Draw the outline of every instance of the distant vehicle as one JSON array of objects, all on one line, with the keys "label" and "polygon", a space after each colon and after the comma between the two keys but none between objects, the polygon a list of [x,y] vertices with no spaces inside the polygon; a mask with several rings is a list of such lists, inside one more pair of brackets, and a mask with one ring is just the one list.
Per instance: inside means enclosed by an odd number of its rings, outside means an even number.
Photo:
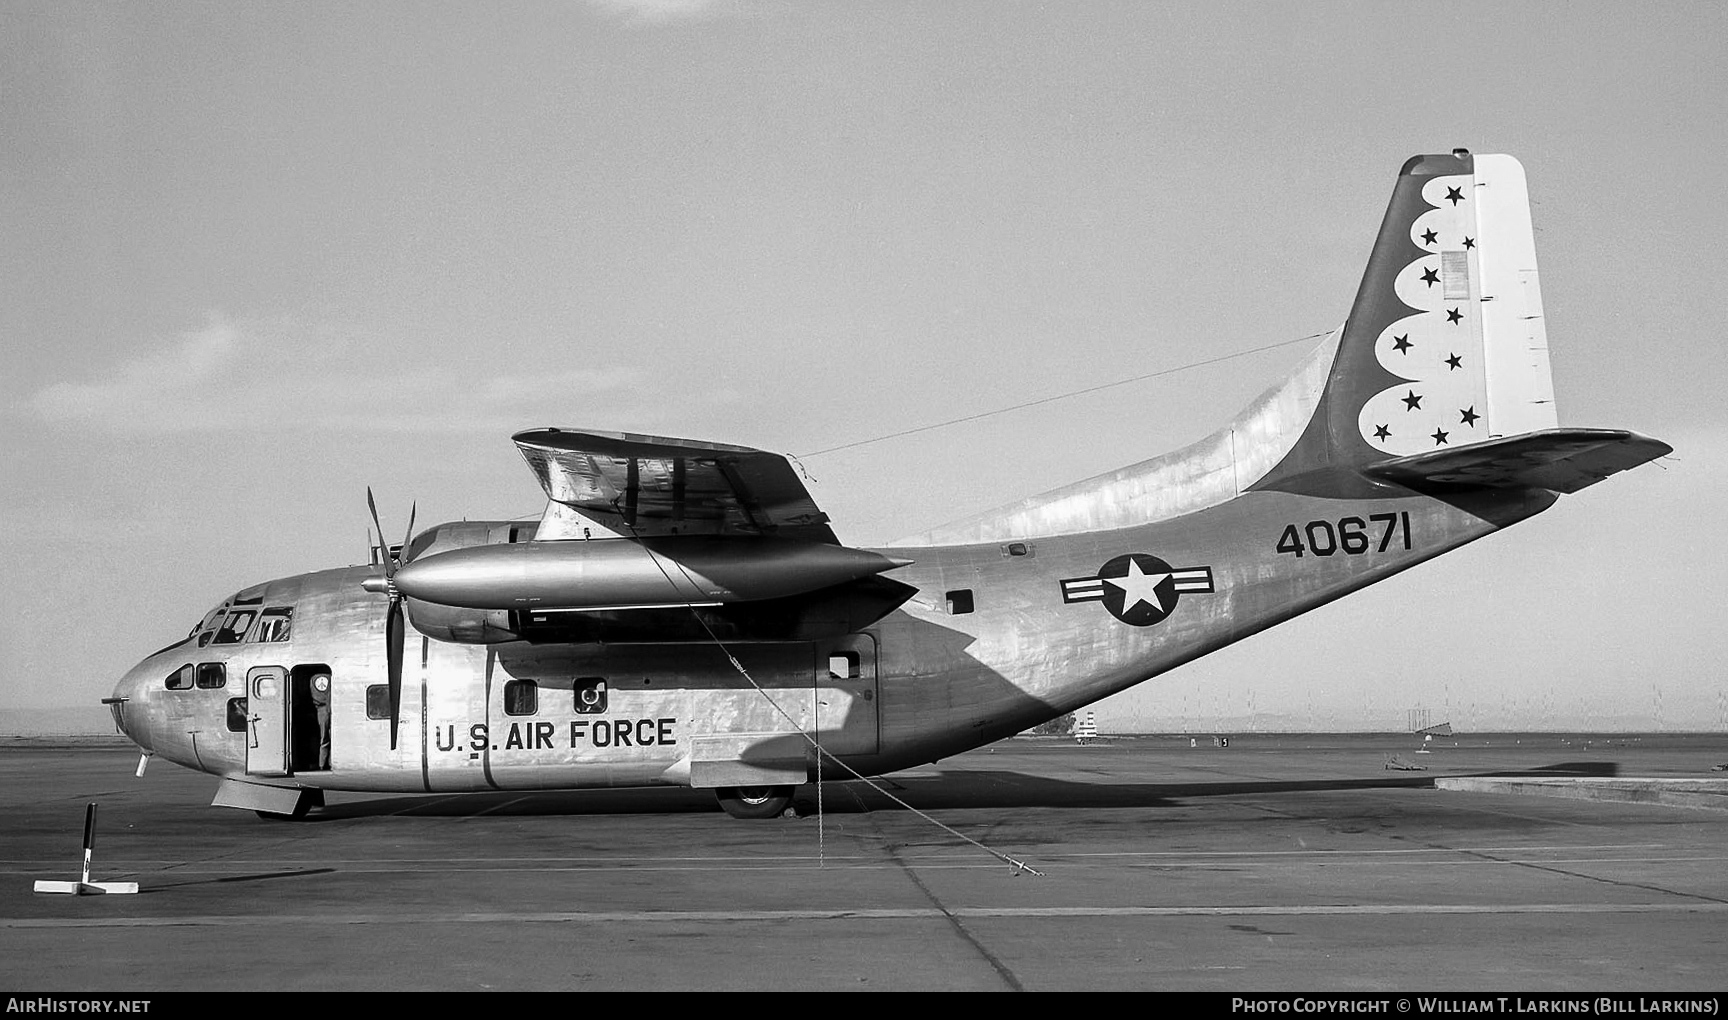
[{"label": "distant vehicle", "polygon": [[[709,789],[737,817],[775,816],[817,771],[877,774],[949,757],[1067,713],[1545,510],[1559,497],[1671,451],[1666,444],[1627,431],[1558,428],[1524,172],[1514,158],[1455,152],[1414,157],[1403,166],[1348,319],[1289,377],[1220,430],[1188,448],[929,531],[911,545],[872,550],[842,546],[786,458],[746,447],[621,433],[542,428],[513,437],[549,500],[540,522],[468,521],[440,524],[379,553],[377,564],[300,574],[247,587],[213,606],[185,637],[135,665],[108,698],[119,726],[146,751],[221,778],[214,803],[292,817],[322,803],[323,791],[438,792],[669,785]],[[1269,193],[1290,187],[1268,167]]]}]

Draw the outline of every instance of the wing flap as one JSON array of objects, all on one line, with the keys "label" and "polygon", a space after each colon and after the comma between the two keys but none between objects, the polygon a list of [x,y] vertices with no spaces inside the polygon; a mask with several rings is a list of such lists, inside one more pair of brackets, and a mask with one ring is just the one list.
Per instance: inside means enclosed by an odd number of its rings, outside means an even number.
[{"label": "wing flap", "polygon": [[[747,447],[635,434],[542,429],[518,433],[513,439],[551,501],[547,519],[560,516],[560,504],[625,537],[695,534],[767,536],[837,543],[827,515],[819,509],[785,456]],[[569,527],[553,527],[546,534],[566,536]]]},{"label": "wing flap", "polygon": [[1420,490],[1438,488],[1540,488],[1562,493],[1573,493],[1615,474],[1673,452],[1668,444],[1633,432],[1602,429],[1551,429],[1450,449],[1439,450],[1380,461],[1363,468],[1365,473]]}]

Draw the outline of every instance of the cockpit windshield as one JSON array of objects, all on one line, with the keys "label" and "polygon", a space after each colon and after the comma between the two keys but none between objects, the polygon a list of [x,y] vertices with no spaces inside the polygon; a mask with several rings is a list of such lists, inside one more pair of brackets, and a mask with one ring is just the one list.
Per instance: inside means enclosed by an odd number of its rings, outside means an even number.
[{"label": "cockpit windshield", "polygon": [[253,609],[237,609],[229,612],[221,627],[216,633],[214,640],[216,644],[238,643],[244,639],[257,614]]},{"label": "cockpit windshield", "polygon": [[260,642],[286,642],[291,638],[293,610],[292,606],[257,607],[258,598],[247,599],[237,596],[224,601],[205,615],[188,636],[197,638],[198,647],[241,643],[249,640]]}]

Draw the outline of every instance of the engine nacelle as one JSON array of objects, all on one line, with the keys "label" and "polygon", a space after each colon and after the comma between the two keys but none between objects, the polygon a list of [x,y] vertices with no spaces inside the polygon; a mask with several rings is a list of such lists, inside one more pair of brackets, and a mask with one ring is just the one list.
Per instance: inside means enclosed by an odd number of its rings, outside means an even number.
[{"label": "engine nacelle", "polygon": [[781,599],[836,587],[906,565],[909,560],[831,544],[784,539],[695,535],[648,538],[496,543],[439,551],[431,547],[405,564],[394,576],[395,588],[411,598],[444,605],[489,610],[532,609],[604,610],[726,604]]},{"label": "engine nacelle", "polygon": [[[510,612],[447,606],[408,597],[404,602],[408,617],[415,630],[435,640],[464,644],[487,644],[521,639],[523,635],[512,627]],[[538,521],[462,521],[441,523],[418,534],[403,552],[403,563],[410,563],[417,559],[459,549],[531,541],[538,528]]]},{"label": "engine nacelle", "polygon": [[463,644],[488,644],[522,639],[525,636],[512,628],[512,615],[509,611],[468,609],[441,605],[410,598],[403,600],[409,620],[415,630],[438,641]]},{"label": "engine nacelle", "polygon": [[414,630],[441,642],[487,644],[524,640],[536,643],[584,643],[609,640],[706,641],[717,635],[734,640],[808,640],[865,627],[905,601],[916,589],[877,575],[910,562],[870,551],[801,541],[703,536],[662,537],[641,542],[619,539],[533,543],[537,522],[479,521],[443,523],[413,538],[393,579]]}]

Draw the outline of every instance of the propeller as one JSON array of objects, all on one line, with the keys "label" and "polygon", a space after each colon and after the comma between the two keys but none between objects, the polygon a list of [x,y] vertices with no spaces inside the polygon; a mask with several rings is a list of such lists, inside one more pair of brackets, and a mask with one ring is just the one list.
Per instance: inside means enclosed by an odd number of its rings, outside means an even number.
[{"label": "propeller", "polygon": [[[384,578],[370,577],[362,585],[368,591],[386,594],[389,599],[386,618],[387,676],[390,711],[390,748],[397,749],[401,698],[401,685],[405,630],[402,605],[403,597],[392,582],[401,564],[400,559],[392,554],[385,542],[372,491],[368,485],[367,499],[379,545],[378,549],[384,570]],[[411,538],[418,502],[412,507],[407,531],[401,549],[405,552]]]}]

